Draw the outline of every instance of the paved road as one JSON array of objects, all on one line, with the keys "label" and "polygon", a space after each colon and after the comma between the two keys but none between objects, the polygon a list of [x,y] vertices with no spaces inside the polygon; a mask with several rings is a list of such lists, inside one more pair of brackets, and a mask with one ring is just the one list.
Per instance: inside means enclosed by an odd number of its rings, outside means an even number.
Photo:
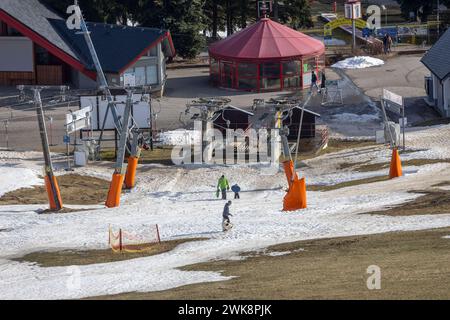
[{"label": "paved road", "polygon": [[[349,70],[342,72],[327,71],[328,80],[340,79],[344,102],[342,106],[322,107],[320,97],[313,98],[308,108],[321,114],[320,122],[327,124],[336,136],[372,136],[379,127],[381,120],[377,106],[372,102],[371,98],[376,102],[383,87],[408,97],[407,102],[407,113],[412,122],[437,117],[437,114],[423,103],[421,98],[425,93],[423,87],[423,76],[429,73],[420,62],[420,56],[400,56],[388,60],[384,66],[360,70]],[[261,94],[228,90],[211,87],[208,83],[208,68],[196,68],[194,69],[184,69],[168,70],[169,78],[165,95],[159,102],[155,102],[155,108],[161,108],[157,120],[157,129],[175,129],[180,127],[179,117],[180,113],[184,112],[186,103],[197,97],[205,97],[218,96],[231,98],[233,105],[247,109],[251,107],[254,99],[280,98],[294,94],[289,92],[265,93]],[[26,110],[29,106],[12,107],[13,120],[9,124],[9,140],[10,146],[17,150],[40,150],[40,142],[34,109]],[[64,134],[64,120],[69,108],[76,109],[76,103],[70,106],[64,105],[46,108],[46,115],[53,117],[53,128],[50,140],[57,145],[54,149],[63,150],[62,138]],[[0,148],[5,146],[6,134],[3,120],[10,118],[10,110],[0,107]],[[16,90],[12,88],[2,88],[0,92],[0,97],[14,95]],[[10,100],[0,100],[0,106],[17,101],[11,98]],[[301,96],[300,92],[293,95]]]},{"label": "paved road", "polygon": [[420,122],[437,118],[440,116],[422,100],[426,93],[424,87],[424,77],[430,75],[429,71],[420,61],[422,55],[408,55],[406,56],[399,56],[388,58],[383,66],[364,69],[346,70],[345,72],[362,91],[374,101],[379,102],[383,88],[387,89],[405,97],[406,113],[409,123]]}]

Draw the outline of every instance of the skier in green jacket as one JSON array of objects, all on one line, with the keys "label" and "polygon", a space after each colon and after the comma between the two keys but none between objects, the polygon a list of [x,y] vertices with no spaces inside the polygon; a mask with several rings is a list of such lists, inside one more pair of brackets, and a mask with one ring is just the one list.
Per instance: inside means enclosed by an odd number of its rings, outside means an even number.
[{"label": "skier in green jacket", "polygon": [[228,181],[224,175],[223,175],[219,178],[217,188],[217,196],[218,198],[220,191],[222,194],[222,199],[225,200],[227,199],[227,190],[230,190],[229,182]]}]

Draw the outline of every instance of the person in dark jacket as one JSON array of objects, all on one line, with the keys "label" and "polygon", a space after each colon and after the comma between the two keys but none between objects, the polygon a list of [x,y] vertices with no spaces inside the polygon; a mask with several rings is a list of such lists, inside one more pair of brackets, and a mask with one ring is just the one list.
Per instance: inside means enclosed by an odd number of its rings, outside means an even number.
[{"label": "person in dark jacket", "polygon": [[326,92],[326,79],[325,70],[322,71],[321,82],[321,87],[320,92]]},{"label": "person in dark jacket", "polygon": [[226,231],[232,228],[232,225],[230,221],[230,216],[234,216],[230,213],[230,207],[232,203],[233,202],[229,201],[225,204],[223,211],[223,221],[222,223],[223,231]]},{"label": "person in dark jacket", "polygon": [[320,91],[320,89],[317,84],[317,76],[314,71],[312,71],[311,78],[311,83],[310,92],[311,94],[314,87],[316,88],[319,93]]},{"label": "person in dark jacket", "polygon": [[235,184],[231,187],[231,189],[234,193],[235,194],[234,199],[240,199],[239,191],[240,193],[241,189],[239,186],[240,185]]},{"label": "person in dark jacket", "polygon": [[388,52],[388,35],[387,32],[383,38],[383,46],[384,54],[387,54]]}]

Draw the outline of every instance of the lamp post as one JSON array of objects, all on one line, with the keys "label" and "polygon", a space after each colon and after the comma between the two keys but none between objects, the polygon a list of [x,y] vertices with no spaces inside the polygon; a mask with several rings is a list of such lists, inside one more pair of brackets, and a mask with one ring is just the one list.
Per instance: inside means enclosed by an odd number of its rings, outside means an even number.
[{"label": "lamp post", "polygon": [[5,121],[4,119],[5,133],[6,145],[6,149],[9,150],[9,135],[8,133],[9,121],[7,118]]},{"label": "lamp post", "polygon": [[345,18],[353,20],[352,21],[352,34],[353,38],[352,43],[352,50],[355,51],[356,47],[356,20],[361,18],[362,16],[361,6],[361,2],[357,0],[348,0],[345,4]]}]

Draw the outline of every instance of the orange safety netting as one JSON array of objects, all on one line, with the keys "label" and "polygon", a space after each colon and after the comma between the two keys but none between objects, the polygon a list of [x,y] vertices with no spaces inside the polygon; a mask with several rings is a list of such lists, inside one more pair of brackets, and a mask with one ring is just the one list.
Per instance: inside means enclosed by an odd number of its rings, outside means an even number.
[{"label": "orange safety netting", "polygon": [[146,251],[151,249],[155,243],[160,243],[159,229],[158,225],[153,225],[148,232],[137,234],[128,232],[121,229],[115,234],[110,226],[109,231],[109,244],[111,248],[114,252],[141,252]]}]

